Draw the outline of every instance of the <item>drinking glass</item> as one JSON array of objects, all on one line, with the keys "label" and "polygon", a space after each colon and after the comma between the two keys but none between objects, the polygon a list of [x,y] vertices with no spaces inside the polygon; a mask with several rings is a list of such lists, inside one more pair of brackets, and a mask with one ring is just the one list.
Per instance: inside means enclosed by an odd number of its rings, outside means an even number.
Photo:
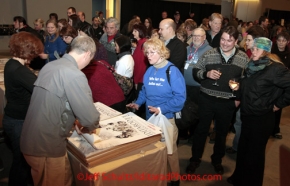
[{"label": "drinking glass", "polygon": [[[216,79],[216,81],[211,85],[218,86],[219,86],[218,81],[218,79]],[[216,71],[217,71],[221,74],[219,75],[223,74],[221,72],[221,68],[217,68]]]},{"label": "drinking glass", "polygon": [[234,89],[238,86],[239,82],[238,84],[237,79],[234,78],[230,79],[229,84],[229,85],[232,90],[232,97],[235,97],[234,93]]}]

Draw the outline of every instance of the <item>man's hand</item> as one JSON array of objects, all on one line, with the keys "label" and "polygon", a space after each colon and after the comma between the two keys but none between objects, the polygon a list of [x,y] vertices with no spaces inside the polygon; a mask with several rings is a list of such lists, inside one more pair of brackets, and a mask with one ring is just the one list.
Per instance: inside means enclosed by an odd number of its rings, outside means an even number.
[{"label": "man's hand", "polygon": [[273,112],[275,112],[281,109],[279,108],[274,105],[273,110]]},{"label": "man's hand", "polygon": [[222,73],[216,70],[212,70],[207,72],[207,76],[208,78],[216,80],[219,79]]},{"label": "man's hand", "polygon": [[240,104],[240,101],[236,100],[235,101],[235,105],[237,108]]}]

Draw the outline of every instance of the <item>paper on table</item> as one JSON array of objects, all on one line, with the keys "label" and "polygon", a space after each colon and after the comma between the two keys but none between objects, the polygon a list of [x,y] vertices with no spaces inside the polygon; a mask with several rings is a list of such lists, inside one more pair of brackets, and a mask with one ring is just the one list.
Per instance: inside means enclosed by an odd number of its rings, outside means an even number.
[{"label": "paper on table", "polygon": [[104,104],[100,102],[98,102],[94,103],[94,104],[96,108],[100,114],[100,121],[101,121],[114,117],[121,115],[122,115],[122,113],[115,110]]}]

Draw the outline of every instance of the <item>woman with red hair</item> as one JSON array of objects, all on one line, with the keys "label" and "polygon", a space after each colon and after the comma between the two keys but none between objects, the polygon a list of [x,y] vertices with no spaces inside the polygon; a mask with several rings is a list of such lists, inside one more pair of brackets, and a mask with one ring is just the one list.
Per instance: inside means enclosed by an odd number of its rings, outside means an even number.
[{"label": "woman with red hair", "polygon": [[32,179],[29,166],[25,160],[20,150],[20,137],[25,117],[27,112],[35,81],[37,77],[24,65],[29,64],[29,62],[43,52],[44,47],[40,39],[34,35],[28,32],[20,32],[11,36],[9,44],[10,52],[13,57],[6,63],[4,71],[5,94],[7,101],[5,108],[5,114],[3,118],[3,126],[10,142],[13,154],[13,160],[9,175],[9,185],[27,185],[27,183],[32,183]]}]

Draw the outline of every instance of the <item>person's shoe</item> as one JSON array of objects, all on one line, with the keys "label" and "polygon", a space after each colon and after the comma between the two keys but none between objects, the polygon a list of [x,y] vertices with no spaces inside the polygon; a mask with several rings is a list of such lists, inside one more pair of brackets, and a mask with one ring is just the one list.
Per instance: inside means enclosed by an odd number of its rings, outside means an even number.
[{"label": "person's shoe", "polygon": [[195,170],[199,167],[200,163],[201,162],[189,162],[191,163],[187,166],[186,171],[187,174],[194,174]]},{"label": "person's shoe", "polygon": [[210,138],[209,143],[213,144],[214,142],[215,144],[216,132],[217,131],[213,131],[210,135]]},{"label": "person's shoe", "polygon": [[235,150],[231,147],[226,149],[226,153],[230,154],[234,154],[238,151]]},{"label": "person's shoe", "polygon": [[2,159],[0,157],[0,171],[3,171],[4,169],[4,165]]},{"label": "person's shoe", "polygon": [[179,186],[180,184],[180,180],[175,181],[171,180],[171,186]]},{"label": "person's shoe", "polygon": [[218,164],[212,164],[214,167],[215,172],[218,174],[222,175],[224,173],[224,169],[222,165],[220,163]]},{"label": "person's shoe", "polygon": [[282,134],[280,133],[276,133],[274,136],[274,138],[278,139],[282,139]]}]

